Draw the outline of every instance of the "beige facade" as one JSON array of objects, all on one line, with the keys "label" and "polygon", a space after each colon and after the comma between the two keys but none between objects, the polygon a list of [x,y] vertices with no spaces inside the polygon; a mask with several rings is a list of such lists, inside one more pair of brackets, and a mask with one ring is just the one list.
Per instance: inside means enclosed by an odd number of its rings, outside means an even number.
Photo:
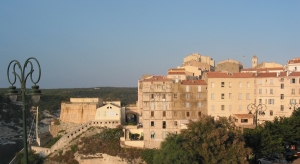
[{"label": "beige facade", "polygon": [[[254,94],[254,77],[247,73],[235,73],[213,72],[208,72],[207,75],[207,105],[207,114],[210,115],[216,119],[219,117],[229,117],[234,115],[245,114],[249,114],[248,108],[247,108],[249,104],[253,103],[255,99]],[[253,124],[253,119],[237,117],[244,120],[245,125]],[[242,116],[244,115],[239,115]]]},{"label": "beige facade", "polygon": [[[211,57],[207,56],[203,56],[198,53],[196,54],[191,54],[185,57],[183,62],[182,67],[191,66],[196,67],[202,70],[213,71],[215,66],[215,62]],[[193,71],[187,70],[185,70],[191,72]]]},{"label": "beige facade", "polygon": [[70,98],[70,102],[63,102],[61,103],[60,120],[63,123],[73,123],[80,124],[85,123],[95,118],[96,110],[99,107],[103,105],[103,102],[101,98]]},{"label": "beige facade", "polygon": [[144,135],[144,142],[146,148],[159,148],[161,143],[167,135],[169,133],[180,133],[181,128],[186,128],[186,125],[190,119],[193,120],[198,119],[202,116],[200,115],[205,113],[206,109],[206,84],[203,80],[189,81],[183,80],[179,82],[173,80],[162,76],[153,76],[153,77],[141,80],[139,83],[138,99],[139,109],[142,110],[143,123]]},{"label": "beige facade", "polygon": [[104,124],[105,122],[106,121],[114,123],[112,124],[120,125],[122,120],[121,117],[122,117],[121,112],[121,107],[115,104],[111,103],[110,103],[98,108],[97,108],[96,112],[95,121],[101,120]]},{"label": "beige facade", "polygon": [[218,63],[216,68],[215,69],[216,72],[221,72],[224,71],[222,72],[226,71],[228,72],[235,73],[240,72],[243,67],[242,63],[239,62],[235,60],[229,59],[222,61]]},{"label": "beige facade", "polygon": [[288,60],[287,65],[285,67],[286,70],[291,71],[300,71],[300,58],[295,58],[291,60]]}]

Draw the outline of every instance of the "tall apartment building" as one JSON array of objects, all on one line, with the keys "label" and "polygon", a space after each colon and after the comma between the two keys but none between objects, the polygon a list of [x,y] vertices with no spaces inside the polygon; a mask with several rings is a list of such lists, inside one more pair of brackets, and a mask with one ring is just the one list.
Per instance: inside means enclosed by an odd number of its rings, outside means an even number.
[{"label": "tall apartment building", "polygon": [[205,114],[206,108],[206,85],[205,81],[201,80],[189,80],[191,81],[184,80],[180,81],[171,79],[163,76],[151,76],[138,81],[139,85],[138,94],[138,107],[142,114],[143,125],[144,135],[144,144],[146,148],[159,148],[161,143],[167,135],[169,133],[180,133],[180,130],[186,128],[186,124],[191,120],[195,120],[200,118],[202,114]]},{"label": "tall apartment building", "polygon": [[211,57],[207,56],[200,55],[199,53],[197,54],[191,54],[185,57],[183,63],[182,62],[182,66],[187,72],[191,72],[194,76],[201,76],[203,71],[214,71],[215,67],[215,62]]},{"label": "tall apartment building", "polygon": [[236,123],[242,123],[245,125],[253,125],[253,120],[251,116],[252,115],[248,115],[249,111],[248,112],[247,106],[255,101],[254,92],[254,78],[251,74],[245,73],[237,73],[215,72],[206,72],[207,90],[207,114],[210,115],[216,119],[219,117],[223,117],[236,116]]}]

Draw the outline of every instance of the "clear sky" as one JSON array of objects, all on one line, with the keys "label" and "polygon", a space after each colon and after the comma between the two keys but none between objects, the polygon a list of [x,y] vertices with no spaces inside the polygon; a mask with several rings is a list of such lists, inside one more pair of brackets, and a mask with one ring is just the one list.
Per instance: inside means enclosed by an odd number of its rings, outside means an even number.
[{"label": "clear sky", "polygon": [[[242,62],[246,68],[250,68],[252,55],[256,55],[260,62],[276,62],[284,65],[290,59],[300,56],[300,0],[285,1],[281,0],[244,0],[212,1],[191,0],[187,1],[179,0],[142,0],[97,0],[81,1],[77,0],[29,1],[0,1],[0,89],[9,87],[7,76],[7,68],[10,61],[16,59],[23,65],[27,58],[34,57],[41,63],[42,75],[39,84],[41,88],[79,88],[111,86],[116,87],[137,87],[137,81],[144,74],[166,75],[169,68],[173,68],[181,65],[185,56],[194,53],[199,53],[205,56],[211,56],[217,62],[230,58]],[[32,84],[28,78],[27,88]]]}]

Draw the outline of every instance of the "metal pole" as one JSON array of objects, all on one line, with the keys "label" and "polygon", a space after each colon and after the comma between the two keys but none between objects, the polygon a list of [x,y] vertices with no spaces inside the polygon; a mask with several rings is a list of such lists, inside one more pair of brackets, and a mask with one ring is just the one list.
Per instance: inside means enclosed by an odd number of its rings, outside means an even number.
[{"label": "metal pole", "polygon": [[256,126],[257,128],[258,118],[258,112],[256,108],[256,114],[255,118],[256,116],[255,121]]},{"label": "metal pole", "polygon": [[28,164],[28,154],[27,139],[27,130],[26,115],[25,100],[25,88],[23,88],[25,84],[24,83],[23,81],[22,86],[22,94],[21,92],[22,96],[22,104],[23,110],[22,108],[23,112],[23,136],[24,152],[24,160],[25,164]]}]

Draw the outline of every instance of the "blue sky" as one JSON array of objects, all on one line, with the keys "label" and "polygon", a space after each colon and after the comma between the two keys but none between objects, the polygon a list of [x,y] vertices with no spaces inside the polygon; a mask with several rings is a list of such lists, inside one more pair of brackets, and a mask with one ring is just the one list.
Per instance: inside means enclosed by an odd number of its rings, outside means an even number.
[{"label": "blue sky", "polygon": [[[284,65],[290,59],[300,56],[300,9],[300,0],[288,1],[261,1],[257,0],[249,1],[232,0],[224,1],[181,1],[177,0],[153,1],[121,0],[109,1],[94,0],[86,1],[0,1],[0,89],[9,87],[7,76],[7,68],[10,61],[16,59],[23,65],[27,58],[34,57],[41,63],[42,75],[39,84],[41,88],[79,88],[111,86],[116,87],[136,87],[138,79],[144,74],[166,75],[169,68],[180,66],[185,56],[194,53],[199,53],[205,56],[211,56],[217,63],[228,58],[240,61],[248,68],[251,63],[251,57],[255,54],[259,58],[259,62],[276,62]],[[27,87],[31,86],[30,80],[27,81]]]}]

